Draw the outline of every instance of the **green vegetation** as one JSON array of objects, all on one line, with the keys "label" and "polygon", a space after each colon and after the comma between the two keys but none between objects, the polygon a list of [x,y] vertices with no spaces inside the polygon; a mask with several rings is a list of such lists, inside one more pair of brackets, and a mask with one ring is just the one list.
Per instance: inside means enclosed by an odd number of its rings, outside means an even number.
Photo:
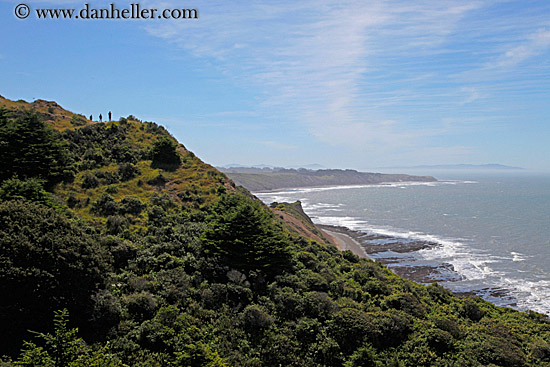
[{"label": "green vegetation", "polygon": [[154,168],[162,168],[168,170],[174,170],[178,168],[181,163],[181,159],[177,151],[177,144],[169,139],[167,138],[162,138],[155,142],[152,149],[151,153],[151,157],[152,161],[151,166]]},{"label": "green vegetation", "polygon": [[58,132],[47,126],[36,113],[28,112],[15,121],[8,118],[9,114],[5,109],[0,111],[0,181],[10,178],[15,174],[23,178],[39,177],[45,180],[50,187],[59,182],[65,177],[70,179],[72,175],[70,162],[64,142],[59,136]]},{"label": "green vegetation", "polygon": [[[41,115],[12,109],[2,111],[2,143],[15,147],[13,131],[18,128],[27,152],[46,150],[36,171],[29,169],[32,155],[10,156],[17,164],[4,169],[0,187],[0,343],[1,366],[461,366],[550,366],[550,325],[545,315],[500,308],[478,298],[459,298],[437,284],[425,287],[399,277],[378,263],[336,250],[335,246],[306,239],[280,219],[288,214],[312,233],[315,229],[297,204],[275,204],[276,214],[243,189],[234,187],[225,176],[199,160],[156,124],[137,121],[134,117],[104,124],[85,124],[55,106],[56,121],[66,121],[62,129],[53,122],[42,123]],[[67,169],[75,172],[72,179],[61,178]],[[22,127],[32,121],[37,130]],[[46,161],[53,166],[52,171],[45,168]]]}]

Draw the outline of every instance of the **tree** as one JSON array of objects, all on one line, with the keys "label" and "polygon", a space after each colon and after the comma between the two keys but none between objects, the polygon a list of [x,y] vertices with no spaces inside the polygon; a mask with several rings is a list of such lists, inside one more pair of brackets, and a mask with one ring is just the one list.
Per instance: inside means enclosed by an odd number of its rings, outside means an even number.
[{"label": "tree", "polygon": [[205,232],[205,238],[204,249],[207,254],[218,256],[228,265],[233,268],[247,271],[257,269],[269,274],[273,274],[288,266],[289,260],[289,243],[283,231],[275,227],[271,213],[259,203],[243,196],[226,194],[222,196],[220,200],[213,205],[212,212],[208,221],[209,225]]},{"label": "tree", "polygon": [[16,175],[22,178],[38,177],[45,180],[48,188],[63,180],[64,171],[69,171],[70,165],[67,151],[59,133],[45,125],[36,112],[26,112],[15,120],[9,120],[4,113],[0,115],[0,181],[4,180]]},{"label": "tree", "polygon": [[53,334],[47,333],[35,333],[45,346],[43,347],[31,342],[25,342],[20,358],[16,363],[18,365],[28,366],[57,367],[79,367],[90,366],[105,367],[124,366],[119,360],[104,347],[94,351],[86,345],[83,339],[77,336],[78,332],[76,328],[71,329],[67,327],[69,314],[66,308],[55,312],[54,321],[55,329]]},{"label": "tree", "polygon": [[24,180],[20,180],[15,177],[14,178],[8,179],[1,183],[0,188],[0,202],[11,200],[19,200],[23,199],[49,206],[53,206],[51,199],[51,194],[46,191],[43,186],[45,182],[42,180],[35,178],[31,178]]}]

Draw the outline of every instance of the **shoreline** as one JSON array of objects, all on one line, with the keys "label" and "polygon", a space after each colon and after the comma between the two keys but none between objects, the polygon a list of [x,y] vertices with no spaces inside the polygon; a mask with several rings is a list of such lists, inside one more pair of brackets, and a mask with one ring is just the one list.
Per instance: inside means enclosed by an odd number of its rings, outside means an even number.
[{"label": "shoreline", "polygon": [[[338,239],[344,240],[348,238],[347,244],[350,250],[360,257],[370,258],[387,266],[391,271],[404,278],[426,285],[434,282],[451,281],[461,280],[462,278],[454,269],[451,264],[414,264],[415,260],[408,255],[429,247],[436,246],[436,244],[425,241],[407,241],[399,238],[376,234],[371,234],[352,230],[347,227],[328,225],[315,224],[322,230],[331,234]],[[354,246],[358,247],[353,251]]]},{"label": "shoreline", "polygon": [[280,191],[298,189],[298,190],[305,189],[328,189],[351,188],[358,188],[363,187],[378,186],[383,185],[388,186],[398,184],[402,185],[413,184],[421,185],[425,184],[429,184],[446,182],[448,181],[436,179],[433,181],[413,181],[415,180],[407,181],[387,181],[376,183],[345,184],[338,184],[316,185],[293,186],[287,187],[280,187],[272,189],[259,190],[249,191],[254,195],[259,194],[263,194],[276,193]]},{"label": "shoreline", "polygon": [[452,264],[446,263],[431,263],[419,260],[414,254],[419,250],[440,246],[436,243],[422,240],[411,240],[379,234],[356,231],[346,227],[330,225],[314,224],[326,234],[341,251],[350,250],[359,257],[372,259],[385,265],[391,271],[404,278],[426,286],[435,282],[441,284],[458,296],[479,296],[486,299],[491,298],[502,301],[502,306],[512,307],[517,306],[516,300],[511,295],[509,290],[502,288],[493,288],[489,287],[464,291],[453,290],[452,283],[466,279],[455,270]]},{"label": "shoreline", "polygon": [[319,228],[331,241],[340,251],[344,251],[349,250],[356,255],[363,258],[369,258],[365,251],[361,246],[359,242],[352,237],[345,233],[333,231],[326,228]]}]

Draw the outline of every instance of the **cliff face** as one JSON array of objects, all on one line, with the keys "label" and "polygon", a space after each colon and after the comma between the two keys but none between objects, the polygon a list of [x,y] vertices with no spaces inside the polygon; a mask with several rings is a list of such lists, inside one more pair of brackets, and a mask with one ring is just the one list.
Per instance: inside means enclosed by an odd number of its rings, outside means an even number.
[{"label": "cliff face", "polygon": [[241,185],[251,191],[263,191],[280,189],[284,188],[316,186],[343,185],[356,185],[377,184],[389,182],[430,182],[437,181],[434,177],[428,176],[414,176],[402,174],[387,174],[360,172],[353,170],[341,170],[333,169],[329,170],[283,169],[261,169],[230,168],[220,170],[227,174],[236,184]]},{"label": "cliff face", "polygon": [[282,219],[285,224],[287,225],[290,230],[308,239],[321,243],[332,244],[331,240],[325,236],[325,233],[315,226],[315,225],[303,210],[300,201],[293,203],[272,203],[271,208],[275,215]]}]

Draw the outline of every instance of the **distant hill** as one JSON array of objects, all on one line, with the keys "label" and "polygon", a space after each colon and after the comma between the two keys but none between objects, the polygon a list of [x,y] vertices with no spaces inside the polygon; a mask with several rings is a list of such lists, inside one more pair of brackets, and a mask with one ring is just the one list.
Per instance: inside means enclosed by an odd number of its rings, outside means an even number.
[{"label": "distant hill", "polygon": [[377,184],[385,182],[430,182],[437,181],[434,177],[428,176],[415,176],[403,174],[387,174],[359,172],[355,170],[326,169],[320,170],[296,169],[273,168],[233,167],[219,170],[225,173],[237,184],[243,186],[251,191],[255,191],[272,190],[284,188],[338,185],[354,185]]},{"label": "distant hill", "polygon": [[294,165],[285,167],[281,167],[272,165],[264,164],[250,165],[246,165],[235,163],[225,165],[216,167],[216,168],[221,169],[244,168],[265,169],[263,168],[274,169],[281,169],[285,168],[294,169],[298,169],[303,168],[312,170],[323,169],[327,168],[317,163],[302,165]]},{"label": "distant hill", "polygon": [[478,165],[472,164],[453,164],[449,165],[424,165],[412,166],[388,167],[385,168],[398,169],[423,169],[446,170],[522,170],[525,168],[504,165],[500,164],[482,164]]}]

